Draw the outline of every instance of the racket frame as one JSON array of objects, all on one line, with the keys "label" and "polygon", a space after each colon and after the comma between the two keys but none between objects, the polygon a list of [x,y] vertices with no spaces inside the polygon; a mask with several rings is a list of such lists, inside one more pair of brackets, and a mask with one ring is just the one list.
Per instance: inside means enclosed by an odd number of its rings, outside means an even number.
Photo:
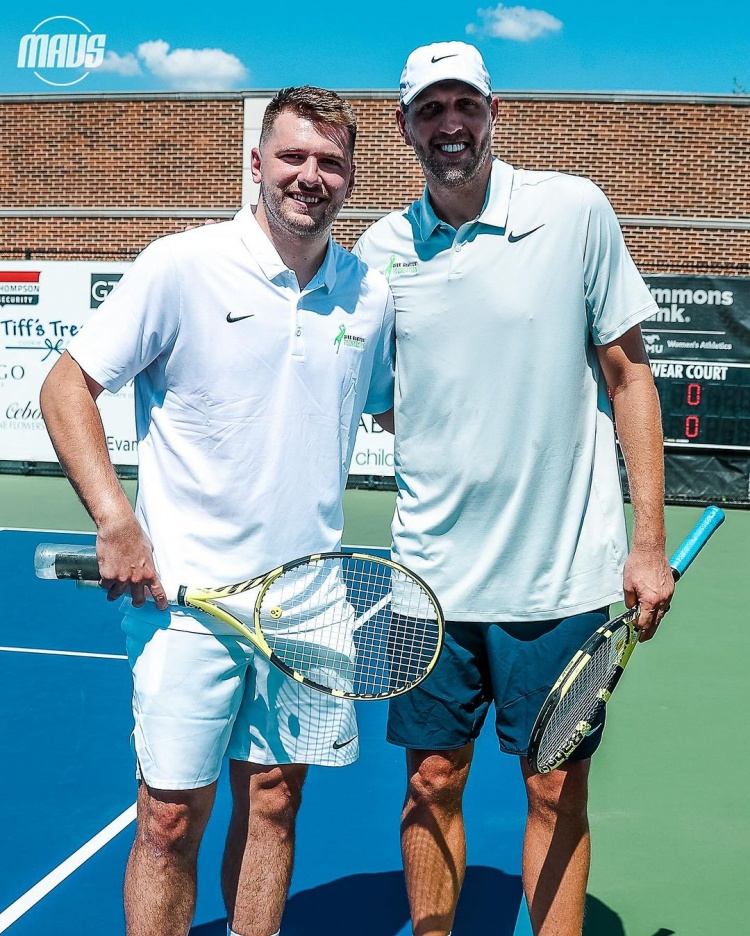
[{"label": "racket frame", "polygon": [[[530,737],[528,758],[530,766],[536,773],[547,774],[566,762],[590,732],[617,685],[639,639],[639,632],[635,625],[640,613],[640,607],[636,606],[608,621],[594,632],[576,653],[559,676],[549,693],[534,723]],[[611,639],[615,630],[624,625],[627,629],[627,635],[620,659],[606,685],[599,690],[597,706],[589,713],[589,720],[580,720],[557,756],[543,763],[538,760],[537,753],[551,716],[599,647]]]},{"label": "racket frame", "polygon": [[[423,681],[435,667],[443,646],[445,630],[444,616],[437,597],[421,577],[397,562],[364,552],[354,550],[315,553],[286,563],[264,574],[243,582],[214,588],[200,588],[184,585],[179,586],[176,599],[170,599],[170,604],[199,610],[223,622],[258,649],[279,670],[296,681],[321,692],[337,697],[360,701],[389,699],[407,692]],[[387,567],[415,583],[422,590],[435,614],[437,637],[435,649],[424,668],[415,679],[394,690],[386,692],[360,693],[333,688],[315,682],[292,668],[273,651],[263,633],[260,614],[263,598],[270,587],[286,572],[316,561],[330,560],[355,560]],[[47,579],[75,579],[76,585],[100,582],[100,572],[94,546],[81,547],[70,544],[43,543],[38,546],[35,555],[36,576]],[[252,627],[217,605],[213,604],[212,599],[220,599],[259,588],[254,604]]]},{"label": "racket frame", "polygon": [[[590,637],[573,657],[554,684],[534,722],[529,742],[527,760],[531,769],[540,774],[548,773],[565,763],[579,746],[587,735],[601,710],[608,702],[639,640],[640,631],[634,626],[640,615],[640,607],[636,605],[605,624]],[[620,659],[606,685],[600,690],[595,709],[590,714],[588,720],[581,720],[571,733],[556,755],[541,764],[538,758],[539,747],[552,714],[561,700],[569,690],[574,680],[588,663],[597,647],[611,638],[613,629],[625,623],[628,628],[628,637]],[[725,519],[725,513],[718,506],[709,506],[670,559],[670,565],[675,582],[680,580],[708,540]]]},{"label": "racket frame", "polygon": [[[178,588],[177,604],[186,607],[203,611],[231,627],[260,651],[275,666],[286,675],[303,685],[332,696],[357,701],[373,701],[389,699],[405,693],[421,683],[434,669],[443,646],[445,625],[442,609],[433,591],[418,575],[396,562],[366,553],[341,551],[315,553],[286,563],[267,573],[247,581],[216,588],[196,588],[183,585]],[[358,560],[385,566],[415,582],[426,595],[434,612],[438,636],[434,653],[419,677],[393,691],[364,694],[330,687],[314,681],[286,664],[272,649],[264,635],[261,623],[261,611],[263,599],[266,593],[281,576],[292,570],[315,562],[329,560]],[[212,601],[253,590],[259,589],[254,601],[253,622],[252,628],[223,608],[216,605]]]}]

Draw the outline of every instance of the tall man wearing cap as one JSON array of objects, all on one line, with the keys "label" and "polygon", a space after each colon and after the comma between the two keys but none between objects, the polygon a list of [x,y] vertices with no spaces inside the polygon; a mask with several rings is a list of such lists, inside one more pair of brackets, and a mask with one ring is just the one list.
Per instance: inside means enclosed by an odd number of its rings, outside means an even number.
[{"label": "tall man wearing cap", "polygon": [[[447,613],[449,638],[437,669],[424,685],[391,704],[387,738],[407,749],[408,786],[402,820],[402,849],[415,936],[444,936],[450,931],[465,870],[465,845],[461,803],[476,738],[492,702],[501,750],[518,756],[529,800],[522,875],[533,928],[541,936],[581,934],[590,852],[586,788],[590,759],[603,734],[599,725],[568,765],[546,776],[532,775],[524,758],[534,718],[554,680],[579,644],[605,620],[610,602],[640,603],[643,640],[651,637],[669,604],[673,586],[664,547],[663,454],[659,404],[638,325],[657,310],[627,251],[614,212],[592,181],[549,171],[525,171],[491,157],[491,143],[498,107],[482,57],[471,45],[446,41],[411,53],[402,76],[398,129],[421,163],[427,186],[420,201],[373,224],[354,249],[359,257],[388,275],[397,311],[397,377],[395,402],[397,506],[393,524],[394,556],[424,577],[437,593]],[[635,523],[629,554],[616,457],[614,419],[627,466]]]}]

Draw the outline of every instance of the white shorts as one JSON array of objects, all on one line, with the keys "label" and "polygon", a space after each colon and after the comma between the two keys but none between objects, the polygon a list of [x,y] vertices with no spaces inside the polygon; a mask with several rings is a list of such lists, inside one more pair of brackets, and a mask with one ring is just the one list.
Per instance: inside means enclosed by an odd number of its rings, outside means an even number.
[{"label": "white shorts", "polygon": [[171,615],[147,605],[140,609],[128,608],[122,623],[133,677],[133,709],[135,725],[131,741],[138,763],[139,775],[151,788],[167,790],[196,789],[217,780],[224,757],[263,765],[296,764],[343,766],[356,760],[360,749],[354,704],[305,687],[280,672],[241,637],[176,630],[169,626]]}]

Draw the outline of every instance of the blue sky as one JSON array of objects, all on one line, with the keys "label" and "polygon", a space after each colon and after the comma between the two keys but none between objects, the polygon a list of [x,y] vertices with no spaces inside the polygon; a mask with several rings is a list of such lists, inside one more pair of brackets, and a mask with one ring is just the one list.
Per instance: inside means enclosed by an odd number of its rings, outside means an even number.
[{"label": "blue sky", "polygon": [[[243,2],[212,0],[199,4],[138,0],[113,6],[81,0],[35,0],[22,4],[4,4],[0,17],[0,94],[115,91],[275,89],[283,85],[311,83],[339,90],[395,90],[407,52],[417,45],[445,39],[464,39],[477,45],[483,53],[496,90],[649,91],[724,94],[750,90],[750,1],[664,3],[657,0],[599,0],[532,0],[527,4],[492,4],[491,0],[385,0],[339,4],[292,0]],[[17,67],[22,36],[32,34],[107,36],[90,47],[91,62],[97,59],[95,48],[103,44],[103,63],[97,68]]]}]

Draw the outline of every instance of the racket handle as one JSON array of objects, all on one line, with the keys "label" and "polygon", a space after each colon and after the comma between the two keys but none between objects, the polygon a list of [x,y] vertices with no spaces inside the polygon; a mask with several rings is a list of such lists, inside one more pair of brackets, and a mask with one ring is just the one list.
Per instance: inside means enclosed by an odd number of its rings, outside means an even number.
[{"label": "racket handle", "polygon": [[711,536],[725,519],[725,514],[721,509],[715,506],[709,506],[704,512],[696,525],[671,558],[670,562],[675,580],[678,581],[688,568]]},{"label": "racket handle", "polygon": [[95,546],[77,546],[69,544],[51,544],[43,543],[38,546],[35,552],[34,561],[35,573],[38,578],[51,580],[62,579],[74,579],[78,581],[98,582],[100,576]]}]

